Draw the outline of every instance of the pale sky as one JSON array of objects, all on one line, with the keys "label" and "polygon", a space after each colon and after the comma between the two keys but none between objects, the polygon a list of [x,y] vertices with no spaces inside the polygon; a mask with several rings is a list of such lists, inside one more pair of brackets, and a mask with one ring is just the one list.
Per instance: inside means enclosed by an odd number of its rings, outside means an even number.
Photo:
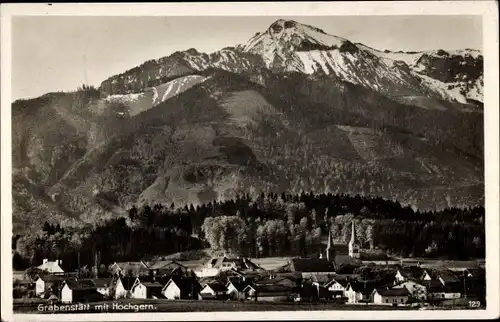
[{"label": "pale sky", "polygon": [[84,83],[99,86],[102,81],[111,76],[125,71],[139,65],[147,60],[167,56],[176,51],[194,48],[201,52],[212,52],[225,47],[247,42],[255,33],[265,31],[277,18],[289,19],[323,29],[326,33],[346,38],[354,42],[359,42],[377,49],[404,50],[460,49],[465,48],[482,49],[482,31],[481,16],[321,16],[283,17],[269,16],[247,17],[141,17],[28,16],[12,18],[12,99],[36,97],[52,91],[70,91]]}]

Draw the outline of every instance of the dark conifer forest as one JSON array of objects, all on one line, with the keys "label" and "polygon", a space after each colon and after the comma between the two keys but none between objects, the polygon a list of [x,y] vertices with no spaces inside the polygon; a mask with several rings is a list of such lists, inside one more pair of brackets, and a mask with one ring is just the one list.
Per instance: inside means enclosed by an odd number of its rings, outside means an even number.
[{"label": "dark conifer forest", "polygon": [[153,256],[204,249],[210,247],[211,251],[250,257],[283,256],[316,256],[321,250],[330,230],[336,244],[347,244],[351,237],[351,222],[355,220],[357,240],[365,250],[376,249],[389,255],[407,257],[426,257],[463,260],[484,257],[485,251],[484,207],[459,209],[451,208],[436,212],[421,212],[388,200],[358,196],[304,193],[300,195],[278,194],[271,193],[254,199],[247,195],[221,202],[211,202],[203,205],[178,207],[174,205],[154,204],[131,208],[126,215],[92,225],[68,227],[46,223],[38,234],[16,235],[13,239],[14,269],[21,269],[41,263],[43,258],[61,259],[67,268],[74,269],[80,265],[93,265],[98,252],[100,264],[107,264],[117,261],[134,261]]}]

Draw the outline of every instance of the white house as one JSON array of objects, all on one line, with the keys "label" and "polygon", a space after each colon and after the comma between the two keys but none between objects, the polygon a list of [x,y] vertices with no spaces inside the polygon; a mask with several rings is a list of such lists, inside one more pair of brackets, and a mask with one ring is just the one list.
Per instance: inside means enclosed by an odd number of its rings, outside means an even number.
[{"label": "white house", "polygon": [[61,260],[53,261],[48,261],[48,259],[43,259],[43,261],[42,265],[38,266],[38,269],[45,271],[51,274],[64,274],[64,270],[61,268],[62,262]]},{"label": "white house", "polygon": [[399,288],[406,288],[412,297],[419,300],[424,301],[427,299],[427,290],[426,286],[421,283],[416,282],[416,281],[409,280],[398,284],[393,287],[394,289]]},{"label": "white house", "polygon": [[204,298],[220,298],[224,297],[225,298],[227,294],[226,295],[227,290],[225,286],[225,285],[222,284],[217,282],[210,282],[212,283],[207,283],[202,289],[200,292],[201,297]]},{"label": "white house", "polygon": [[200,299],[199,293],[201,289],[201,287],[197,281],[189,278],[185,278],[173,277],[175,278],[170,278],[166,285],[162,288],[161,293],[165,298],[173,300],[176,299]]},{"label": "white house", "polygon": [[427,288],[427,298],[430,300],[457,299],[461,297],[462,286],[458,283],[452,284],[442,285],[440,281],[429,281],[432,283],[426,282],[430,285]]},{"label": "white house", "polygon": [[347,286],[344,294],[348,299],[348,303],[350,303],[371,302],[371,298],[374,287],[373,283],[368,283],[360,282],[358,283],[354,282],[350,282]]},{"label": "white house", "polygon": [[92,281],[96,287],[97,292],[101,294],[106,297],[110,295],[110,291],[112,287],[112,279],[110,278],[95,278],[97,279],[92,279]]},{"label": "white house", "polygon": [[64,281],[63,286],[61,290],[61,301],[65,303],[78,302],[89,300],[98,300],[103,299],[103,295],[97,292],[97,287],[94,282],[90,279],[76,280],[69,279]]},{"label": "white house", "polygon": [[126,298],[129,294],[129,292],[135,284],[139,282],[139,278],[123,277],[119,277],[116,281],[116,283],[114,287],[114,297],[115,299]]},{"label": "white house", "polygon": [[425,270],[422,275],[421,279],[425,281],[429,281],[433,280],[433,279],[431,275],[431,271],[427,270]]},{"label": "white house", "polygon": [[73,292],[71,288],[65,283],[61,291],[61,301],[64,303],[71,303],[73,300],[72,292],[73,294]]},{"label": "white house", "polygon": [[171,300],[180,299],[181,297],[181,287],[172,279],[170,279],[164,287],[163,287],[161,292],[164,297]]},{"label": "white house", "polygon": [[[405,281],[412,280],[417,280],[423,277],[424,272],[426,272],[425,270],[418,266],[409,266],[411,267],[399,268],[396,270],[395,279],[395,283],[397,284]],[[430,276],[427,277],[430,278]]]},{"label": "white house", "polygon": [[226,294],[227,294],[229,298],[237,300],[246,299],[246,294],[243,290],[250,284],[246,282],[234,279],[230,279],[226,285],[226,290],[227,288]]},{"label": "white house", "polygon": [[243,292],[246,296],[248,300],[259,301],[287,301],[293,293],[293,289],[289,287],[281,285],[247,285],[243,290]]},{"label": "white house", "polygon": [[409,292],[406,288],[402,287],[403,288],[395,288],[391,289],[383,288],[377,288],[373,290],[372,298],[374,304],[394,305],[405,305],[408,300]]},{"label": "white house", "polygon": [[42,296],[48,291],[56,292],[57,293],[60,286],[64,281],[64,278],[60,276],[54,275],[41,275],[43,276],[38,276],[36,280],[35,281],[35,294],[38,296]]},{"label": "white house", "polygon": [[333,294],[334,297],[340,297],[344,295],[348,282],[346,279],[336,278],[332,278],[326,283],[322,286],[324,287]]},{"label": "white house", "polygon": [[131,298],[140,299],[156,299],[160,297],[163,286],[160,283],[156,282],[142,282],[140,281],[133,285],[133,286],[131,290],[130,289]]}]

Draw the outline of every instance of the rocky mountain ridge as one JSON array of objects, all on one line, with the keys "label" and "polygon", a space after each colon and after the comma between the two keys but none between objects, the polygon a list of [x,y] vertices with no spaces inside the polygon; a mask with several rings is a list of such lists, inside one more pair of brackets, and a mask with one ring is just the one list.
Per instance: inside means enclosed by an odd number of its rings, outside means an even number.
[{"label": "rocky mountain ridge", "polygon": [[192,49],[149,62],[103,81],[99,89],[83,88],[71,93],[50,93],[36,99],[13,102],[13,166],[14,222],[16,232],[35,228],[46,219],[70,225],[95,223],[123,213],[134,204],[152,203],[201,204],[234,197],[239,194],[257,195],[261,192],[305,191],[372,195],[395,200],[418,209],[440,209],[445,207],[477,205],[484,202],[483,169],[482,57],[479,52],[468,50],[453,52],[397,53],[378,50],[327,34],[317,28],[279,19],[263,33],[257,34],[246,43],[208,54]]},{"label": "rocky mountain ridge", "polygon": [[438,50],[426,52],[400,52],[382,51],[360,44],[355,44],[346,39],[327,34],[321,29],[287,20],[278,20],[264,32],[258,33],[245,44],[226,48],[210,54],[200,53],[194,49],[175,53],[170,56],[147,62],[122,74],[110,77],[101,84],[102,95],[137,93],[173,77],[180,76],[213,68],[217,68],[238,73],[261,74],[264,68],[274,72],[298,72],[310,75],[317,74],[335,75],[342,80],[371,88],[390,96],[424,96],[463,103],[483,103],[483,58],[479,51],[470,49],[450,51]]}]

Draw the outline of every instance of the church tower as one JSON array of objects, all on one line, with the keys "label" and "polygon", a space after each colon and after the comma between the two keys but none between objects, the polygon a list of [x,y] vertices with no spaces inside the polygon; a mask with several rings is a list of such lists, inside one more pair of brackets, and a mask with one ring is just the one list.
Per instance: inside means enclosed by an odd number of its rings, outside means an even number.
[{"label": "church tower", "polygon": [[331,228],[329,231],[327,246],[326,249],[326,260],[330,262],[335,260],[335,256],[333,239],[331,233]]},{"label": "church tower", "polygon": [[351,239],[348,246],[349,248],[349,256],[353,258],[360,258],[359,246],[357,242],[356,243],[356,239],[355,224],[353,219],[352,224],[352,228]]}]

